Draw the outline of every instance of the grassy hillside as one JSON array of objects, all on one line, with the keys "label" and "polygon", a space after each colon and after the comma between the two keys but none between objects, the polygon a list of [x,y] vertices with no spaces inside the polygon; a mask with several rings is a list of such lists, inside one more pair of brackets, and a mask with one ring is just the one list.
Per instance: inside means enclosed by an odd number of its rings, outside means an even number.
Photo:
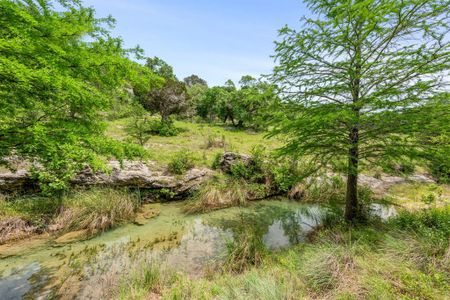
[{"label": "grassy hillside", "polygon": [[[281,146],[282,144],[278,139],[265,139],[265,133],[231,127],[205,123],[195,123],[184,121],[175,121],[175,126],[182,131],[176,136],[170,137],[152,136],[144,147],[149,151],[149,159],[166,165],[178,153],[184,151],[188,151],[192,153],[196,159],[197,166],[210,166],[212,161],[217,153],[222,153],[225,151],[233,151],[241,153],[250,153],[253,147],[260,145],[266,146],[268,151]],[[130,119],[125,118],[109,122],[107,132],[109,136],[122,140],[126,139],[127,135],[124,129]]]}]

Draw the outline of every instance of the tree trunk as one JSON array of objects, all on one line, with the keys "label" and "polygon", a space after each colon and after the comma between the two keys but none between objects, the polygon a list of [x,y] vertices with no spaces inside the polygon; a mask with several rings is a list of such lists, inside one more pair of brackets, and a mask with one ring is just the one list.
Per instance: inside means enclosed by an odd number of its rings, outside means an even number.
[{"label": "tree trunk", "polygon": [[345,218],[347,221],[351,221],[355,220],[358,216],[358,173],[359,151],[358,147],[359,137],[359,131],[356,127],[352,129],[349,137],[351,146],[350,145],[348,161],[347,180],[346,203]]},{"label": "tree trunk", "polygon": [[[356,219],[359,213],[358,200],[358,175],[359,153],[359,120],[361,105],[360,101],[361,81],[361,62],[362,46],[360,42],[355,48],[355,52],[352,63],[353,67],[354,67],[351,73],[352,82],[351,80],[352,106],[352,110],[354,114],[354,120],[349,135],[349,146],[348,161],[347,180],[346,203],[345,217],[346,221],[350,222]],[[357,20],[356,29],[356,41],[360,41],[362,23]]]}]

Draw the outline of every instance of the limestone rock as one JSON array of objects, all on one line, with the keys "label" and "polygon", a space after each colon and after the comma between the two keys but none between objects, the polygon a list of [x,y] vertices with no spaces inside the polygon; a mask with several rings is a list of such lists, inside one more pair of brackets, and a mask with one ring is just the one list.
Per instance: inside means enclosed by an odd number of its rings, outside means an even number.
[{"label": "limestone rock", "polygon": [[220,167],[222,171],[226,172],[230,172],[232,166],[240,162],[245,163],[243,164],[247,166],[252,163],[252,159],[250,155],[235,153],[231,152],[227,152],[226,154],[225,152],[220,162]]},{"label": "limestone rock", "polygon": [[[124,161],[122,164],[118,161],[109,161],[108,166],[111,171],[107,173],[101,172],[93,172],[91,168],[87,168],[81,172],[72,180],[72,184],[80,186],[103,186],[124,187],[150,189],[168,189],[177,196],[186,194],[197,188],[210,177],[213,171],[206,169],[191,169],[183,176],[179,177],[168,175],[161,171],[154,171],[150,169],[148,165],[142,162],[134,161]],[[34,184],[30,178],[27,170],[19,170],[16,172],[8,172],[0,173],[0,191],[11,191],[24,189],[27,185]]]}]

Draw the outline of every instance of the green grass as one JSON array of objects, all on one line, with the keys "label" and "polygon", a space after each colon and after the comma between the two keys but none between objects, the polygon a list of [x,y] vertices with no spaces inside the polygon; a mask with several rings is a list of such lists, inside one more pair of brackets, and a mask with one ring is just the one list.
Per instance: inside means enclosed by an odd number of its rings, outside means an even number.
[{"label": "green grass", "polygon": [[[152,136],[145,146],[149,153],[150,159],[165,165],[169,163],[180,151],[189,151],[195,156],[197,165],[210,167],[216,154],[226,151],[233,151],[241,153],[250,153],[253,148],[258,145],[264,145],[269,150],[277,148],[281,146],[281,142],[275,139],[265,139],[263,133],[246,130],[240,130],[229,127],[204,123],[194,123],[182,121],[175,121],[175,126],[182,130],[177,136],[169,137]],[[124,128],[129,119],[119,119],[108,123],[109,125],[107,132],[109,136],[122,140],[127,138]],[[221,142],[211,143],[212,139]]]},{"label": "green grass", "polygon": [[433,193],[436,197],[436,201],[435,205],[440,206],[450,205],[450,185],[422,184],[424,183],[407,183],[392,186],[388,192],[388,197],[392,198],[393,202],[408,209],[417,209],[424,208],[426,205],[422,201],[422,197]]},{"label": "green grass", "polygon": [[[169,281],[158,281],[157,289],[153,288],[155,280],[151,280],[152,284],[142,284],[141,288],[147,286],[148,293],[133,299],[145,299],[151,293],[163,299],[327,299],[446,299],[450,292],[450,254],[449,250],[450,226],[450,207],[414,212],[402,212],[399,217],[387,223],[381,223],[375,219],[367,225],[354,226],[338,223],[329,228],[323,228],[310,237],[310,241],[287,250],[267,253],[270,255],[258,255],[258,264],[250,263],[244,268],[225,270],[219,268],[208,272],[202,278],[190,278],[181,274]],[[230,252],[231,258],[235,257],[239,248],[245,253],[253,253],[244,250],[251,247],[252,240],[247,239],[240,247],[235,247]],[[121,289],[120,295],[135,295],[134,290],[140,290],[139,285],[131,285],[133,290]],[[253,254],[247,258],[255,259]]]}]

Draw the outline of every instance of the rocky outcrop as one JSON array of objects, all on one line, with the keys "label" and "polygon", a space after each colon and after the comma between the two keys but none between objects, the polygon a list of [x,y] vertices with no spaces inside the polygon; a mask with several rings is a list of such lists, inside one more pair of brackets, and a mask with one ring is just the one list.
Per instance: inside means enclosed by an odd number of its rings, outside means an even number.
[{"label": "rocky outcrop", "polygon": [[252,163],[252,159],[250,155],[236,153],[230,152],[226,152],[223,156],[219,163],[220,167],[221,170],[225,172],[230,172],[232,166],[242,162],[244,165],[248,166]]},{"label": "rocky outcrop", "polygon": [[377,194],[381,195],[387,192],[390,187],[397,184],[402,184],[410,182],[421,183],[435,183],[435,181],[425,175],[420,174],[416,174],[406,177],[383,175],[378,178],[370,176],[364,174],[360,174],[358,180],[360,185],[369,187],[373,191]]},{"label": "rocky outcrop", "polygon": [[[111,161],[108,163],[110,172],[93,172],[91,168],[87,168],[81,172],[72,180],[72,184],[79,186],[107,186],[152,189],[168,189],[176,196],[181,196],[186,194],[197,188],[210,177],[211,171],[207,169],[191,169],[183,176],[174,176],[166,174],[161,171],[154,171],[150,169],[148,165],[142,162],[134,161],[125,161],[121,163],[118,161]],[[0,190],[7,191],[20,190],[33,183],[29,176],[29,173],[25,170],[19,170],[16,172],[6,172],[0,174]]]}]

